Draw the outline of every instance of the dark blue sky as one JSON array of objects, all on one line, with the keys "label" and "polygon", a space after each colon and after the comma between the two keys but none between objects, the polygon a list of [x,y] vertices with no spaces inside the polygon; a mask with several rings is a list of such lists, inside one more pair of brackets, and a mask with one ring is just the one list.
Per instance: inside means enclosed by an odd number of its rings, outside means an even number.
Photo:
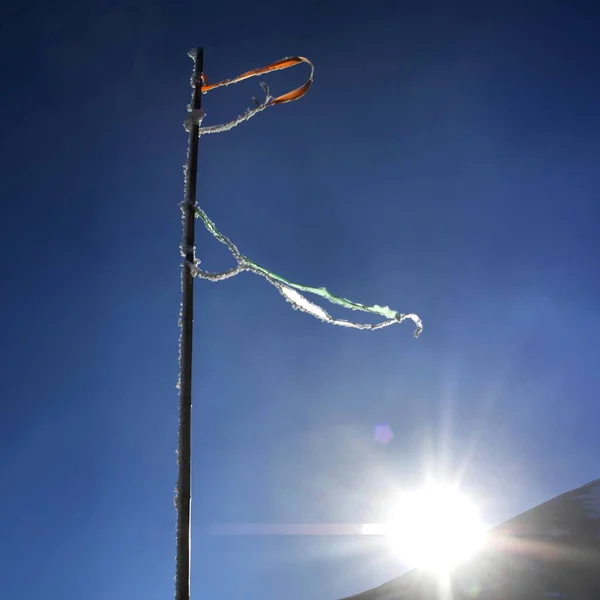
[{"label": "dark blue sky", "polygon": [[[376,521],[395,486],[417,483],[426,468],[462,482],[492,524],[598,476],[600,290],[598,280],[600,205],[599,17],[588,1],[442,2],[168,3],[163,0],[77,3],[66,0],[5,10],[1,22],[1,273],[3,302],[0,441],[0,596],[45,600],[164,599],[173,594],[177,407],[177,317],[179,305],[179,209],[186,138],[182,125],[189,96],[189,47],[205,46],[205,71],[212,82],[293,54],[308,56],[316,66],[314,87],[301,102],[270,109],[232,132],[201,139],[199,202],[247,256],[294,281],[326,287],[353,300],[421,314],[426,328],[420,340],[413,339],[411,323],[371,332],[338,329],[291,310],[273,288],[250,273],[220,284],[196,284],[192,594],[195,598],[280,599],[337,598],[380,583],[405,569],[374,539],[329,537],[221,537],[207,534],[211,525],[224,522],[319,523]],[[242,112],[261,88],[252,80],[205,96],[206,124],[218,123]],[[198,226],[198,255],[210,271],[233,265],[228,253]],[[307,69],[300,67],[267,78],[275,94],[303,82]],[[388,422],[396,436],[385,446],[373,440],[373,426]]]}]

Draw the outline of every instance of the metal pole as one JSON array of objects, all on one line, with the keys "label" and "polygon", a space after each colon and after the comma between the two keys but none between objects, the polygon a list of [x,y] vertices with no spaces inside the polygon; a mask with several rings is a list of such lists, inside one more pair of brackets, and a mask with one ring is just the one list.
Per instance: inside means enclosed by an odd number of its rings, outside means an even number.
[{"label": "metal pole", "polygon": [[182,206],[182,218],[183,228],[181,253],[184,258],[182,269],[182,288],[179,379],[180,398],[179,403],[178,456],[178,475],[176,497],[177,518],[176,539],[176,557],[175,600],[189,600],[190,596],[191,522],[191,425],[192,403],[192,353],[193,331],[193,277],[190,267],[194,260],[195,228],[195,219],[194,208],[196,196],[199,126],[198,114],[201,108],[201,77],[203,70],[203,49],[198,48],[188,53],[194,62],[191,84],[193,88],[192,99],[190,106],[191,117],[188,127],[189,136],[187,158],[185,169],[185,197]]}]

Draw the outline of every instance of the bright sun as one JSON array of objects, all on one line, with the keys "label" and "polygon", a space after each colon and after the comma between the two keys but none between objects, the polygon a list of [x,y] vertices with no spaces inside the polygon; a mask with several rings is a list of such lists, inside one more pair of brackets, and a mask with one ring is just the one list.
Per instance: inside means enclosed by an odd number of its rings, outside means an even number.
[{"label": "bright sun", "polygon": [[430,482],[422,489],[417,492],[402,495],[393,510],[383,531],[397,555],[412,566],[431,570],[440,575],[447,575],[456,567],[484,545],[486,533],[485,528],[479,518],[477,508],[453,486]]}]

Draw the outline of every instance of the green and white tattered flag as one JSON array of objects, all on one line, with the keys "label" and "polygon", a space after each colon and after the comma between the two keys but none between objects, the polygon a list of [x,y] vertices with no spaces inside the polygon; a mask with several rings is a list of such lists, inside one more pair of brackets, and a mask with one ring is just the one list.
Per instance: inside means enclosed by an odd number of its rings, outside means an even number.
[{"label": "green and white tattered flag", "polygon": [[[312,287],[292,282],[254,262],[240,252],[235,244],[219,230],[200,206],[194,205],[195,215],[202,220],[206,228],[216,240],[225,245],[230,251],[237,264],[234,268],[220,273],[211,273],[201,268],[199,259],[189,266],[195,276],[211,281],[222,281],[245,271],[251,272],[261,276],[276,288],[293,307],[329,324],[358,329],[376,330],[411,319],[416,327],[414,334],[417,338],[422,331],[423,327],[420,317],[413,313],[400,313],[386,306],[374,305],[370,306],[333,295],[325,287]],[[285,94],[275,97],[271,96],[268,86],[263,83],[262,87],[265,92],[265,99],[261,102],[255,99],[255,106],[233,120],[223,124],[199,128],[199,135],[218,133],[230,130],[269,107],[298,100],[306,94],[312,85],[314,70],[312,63],[304,57],[290,57],[278,61],[267,66],[247,72],[233,79],[220,81],[214,84],[208,84],[206,77],[202,74],[202,93],[221,87],[237,83],[248,78],[305,63],[311,68],[309,79],[300,87]],[[374,324],[365,324],[332,317],[325,309],[311,301],[304,294],[312,294],[348,309],[383,316],[384,320]],[[201,124],[205,115],[204,111],[194,111],[190,109],[186,125],[193,123]],[[182,248],[183,256],[186,249]]]}]

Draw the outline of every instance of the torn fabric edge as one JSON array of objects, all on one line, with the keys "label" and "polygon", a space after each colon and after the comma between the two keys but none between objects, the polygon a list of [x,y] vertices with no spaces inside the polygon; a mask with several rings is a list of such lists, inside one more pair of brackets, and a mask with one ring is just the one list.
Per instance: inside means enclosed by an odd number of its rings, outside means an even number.
[{"label": "torn fabric edge", "polygon": [[[292,282],[272,272],[252,261],[241,253],[235,244],[217,229],[215,225],[204,211],[196,204],[195,209],[196,216],[201,218],[206,228],[216,239],[227,247],[236,261],[237,266],[220,273],[212,273],[199,268],[200,261],[195,259],[193,264],[186,261],[195,276],[211,281],[222,281],[235,276],[244,271],[249,271],[264,278],[280,292],[293,308],[309,314],[322,321],[333,325],[364,330],[375,330],[408,320],[412,320],[416,326],[414,336],[418,338],[423,329],[422,321],[419,316],[413,313],[405,314],[395,311],[386,306],[373,305],[369,306],[333,295],[325,287],[310,287]],[[365,324],[332,317],[326,310],[307,299],[300,292],[308,293],[320,296],[331,303],[336,304],[348,309],[384,316],[386,320],[373,324]]]}]

